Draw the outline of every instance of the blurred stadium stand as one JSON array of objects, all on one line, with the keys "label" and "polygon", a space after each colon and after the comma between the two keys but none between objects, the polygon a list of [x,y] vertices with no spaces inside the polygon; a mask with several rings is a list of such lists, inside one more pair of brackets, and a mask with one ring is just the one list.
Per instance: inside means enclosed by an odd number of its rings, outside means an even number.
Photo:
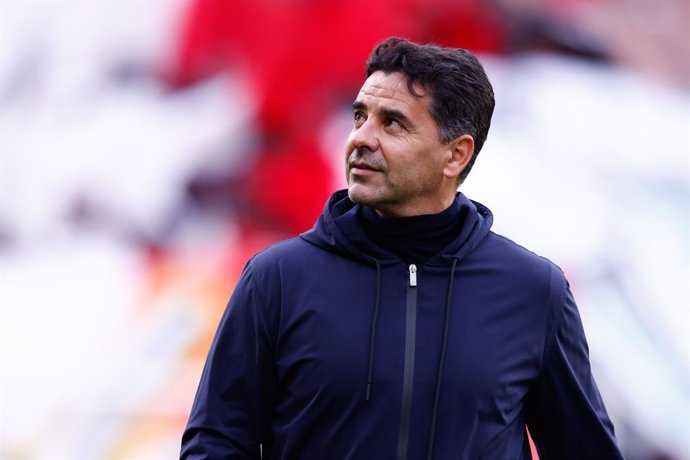
[{"label": "blurred stadium stand", "polygon": [[496,91],[497,106],[489,139],[462,191],[494,210],[496,230],[563,266],[574,288],[590,343],[593,367],[625,453],[629,460],[690,460],[690,2],[638,0],[381,0],[151,0],[2,0],[0,8],[0,459],[174,459],[213,332],[245,261],[258,249],[309,228],[332,190],[344,185],[342,147],[350,125],[350,102],[363,80],[363,64],[373,44],[391,34],[480,52]]}]

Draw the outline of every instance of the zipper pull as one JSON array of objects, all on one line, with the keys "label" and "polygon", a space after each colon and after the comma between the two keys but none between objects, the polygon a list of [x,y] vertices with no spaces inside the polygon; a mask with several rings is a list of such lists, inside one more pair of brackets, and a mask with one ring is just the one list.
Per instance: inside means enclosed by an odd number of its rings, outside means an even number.
[{"label": "zipper pull", "polygon": [[417,285],[417,277],[416,272],[417,274],[417,268],[415,264],[411,264],[409,267],[409,286],[412,287],[416,287]]}]

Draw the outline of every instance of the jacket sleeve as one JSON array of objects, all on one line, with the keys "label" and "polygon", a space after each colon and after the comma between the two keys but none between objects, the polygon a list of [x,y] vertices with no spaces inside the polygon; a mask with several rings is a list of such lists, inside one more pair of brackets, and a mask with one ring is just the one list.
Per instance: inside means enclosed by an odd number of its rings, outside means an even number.
[{"label": "jacket sleeve", "polygon": [[260,444],[266,449],[270,413],[275,383],[272,324],[270,306],[262,297],[251,260],[240,278],[219,325],[206,361],[187,425],[183,435],[180,458],[189,460],[214,459],[260,459]]},{"label": "jacket sleeve", "polygon": [[538,451],[540,460],[597,459],[623,459],[616,443],[613,427],[591,372],[588,347],[579,313],[571,292],[566,281],[562,301],[562,310],[544,354],[540,375],[530,390],[526,402],[526,421]]}]

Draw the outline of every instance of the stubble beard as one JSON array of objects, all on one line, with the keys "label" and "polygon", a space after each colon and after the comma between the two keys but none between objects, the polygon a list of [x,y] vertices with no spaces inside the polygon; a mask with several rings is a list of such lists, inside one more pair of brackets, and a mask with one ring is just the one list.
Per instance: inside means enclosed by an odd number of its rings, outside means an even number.
[{"label": "stubble beard", "polygon": [[386,216],[393,216],[400,215],[402,211],[408,212],[412,208],[419,204],[424,203],[428,197],[436,194],[435,190],[438,184],[427,181],[422,178],[410,178],[402,181],[407,185],[395,187],[388,183],[378,184],[378,186],[374,186],[360,182],[355,182],[350,176],[348,170],[348,195],[351,201],[358,204],[367,206],[374,209],[380,214]]},{"label": "stubble beard", "polygon": [[393,188],[389,185],[382,185],[378,187],[371,187],[359,182],[355,183],[352,179],[348,179],[348,195],[351,201],[358,204],[370,207],[382,215],[392,216],[397,214],[397,210],[408,200],[414,195],[403,190],[402,192]]}]

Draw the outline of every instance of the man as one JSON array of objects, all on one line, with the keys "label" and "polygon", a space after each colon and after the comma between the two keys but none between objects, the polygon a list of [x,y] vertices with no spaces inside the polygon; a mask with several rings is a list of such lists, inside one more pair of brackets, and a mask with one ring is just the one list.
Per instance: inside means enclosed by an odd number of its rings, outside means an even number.
[{"label": "man", "polygon": [[620,459],[612,427],[590,371],[587,346],[577,309],[564,276],[554,264],[491,232],[492,215],[488,209],[456,192],[486,139],[494,106],[493,90],[479,61],[467,51],[419,45],[393,37],[376,46],[367,63],[366,80],[353,105],[353,128],[346,145],[347,189],[334,193],[313,229],[297,238],[276,244],[254,256],[246,266],[214,338],[182,444],[182,458],[355,459],[530,459],[527,426],[543,459]]}]

